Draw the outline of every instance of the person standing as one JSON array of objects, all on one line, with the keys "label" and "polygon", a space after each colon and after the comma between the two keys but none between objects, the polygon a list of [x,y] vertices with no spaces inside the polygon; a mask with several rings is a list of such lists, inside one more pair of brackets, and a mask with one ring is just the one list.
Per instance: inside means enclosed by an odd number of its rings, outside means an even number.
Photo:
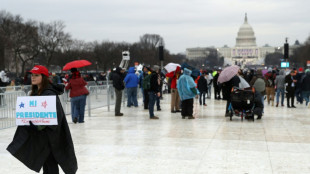
[{"label": "person standing", "polygon": [[[250,86],[255,88],[255,91],[259,92],[261,95],[262,112],[263,114],[264,112],[264,97],[266,93],[266,80],[263,76],[262,71],[262,69],[258,69],[255,76],[253,76],[252,80],[250,82]],[[258,119],[261,119],[261,116],[259,116]]]},{"label": "person standing", "polygon": [[275,72],[273,72],[272,68],[269,68],[267,73],[265,74],[266,86],[266,94],[268,106],[269,105],[271,101],[271,105],[274,106],[274,102],[275,90],[275,84],[274,79],[275,81],[276,76]]},{"label": "person standing", "polygon": [[282,108],[284,106],[284,102],[285,80],[285,74],[284,70],[280,70],[279,74],[280,75],[276,76],[275,82],[276,92],[277,90],[276,99],[276,107],[278,107],[279,103],[279,98],[281,93],[281,104]]},{"label": "person standing", "polygon": [[[221,70],[217,70],[219,71],[215,71],[213,79],[214,93],[214,97],[216,100],[220,100],[221,98],[221,93],[220,95],[221,90],[221,86],[218,82],[218,78],[221,72]],[[224,96],[224,93],[223,94]]]},{"label": "person standing", "polygon": [[[294,79],[295,73],[294,69],[293,71],[292,69],[291,71],[285,78],[286,92],[288,93],[286,94],[287,100],[287,107],[290,108],[296,108],[294,104],[295,87],[296,85],[297,80]],[[291,103],[290,105],[290,101],[291,99]]]},{"label": "person standing", "polygon": [[301,83],[302,79],[304,76],[305,75],[304,70],[302,67],[300,67],[297,74],[296,73],[295,79],[297,80],[295,90],[295,94],[297,102],[298,103],[303,104],[302,90],[302,86]]},{"label": "person standing", "polygon": [[231,102],[231,91],[233,87],[239,87],[240,79],[237,74],[228,81],[223,83],[222,86],[223,99],[227,101],[226,106],[226,108],[225,117],[229,117],[230,116],[229,111],[229,106]]},{"label": "person standing", "polygon": [[85,108],[86,102],[86,98],[89,93],[89,92],[85,86],[87,85],[87,84],[81,76],[79,71],[75,68],[72,68],[71,70],[72,76],[71,74],[71,78],[69,81],[66,85],[65,89],[68,90],[70,90],[70,94],[69,95],[71,99],[71,109],[72,121],[75,123],[79,122],[80,123],[84,123]]},{"label": "person standing", "polygon": [[180,98],[177,87],[177,81],[180,75],[181,70],[179,66],[175,69],[177,70],[166,74],[166,78],[167,77],[171,78],[171,113],[181,112],[180,109]]},{"label": "person standing", "polygon": [[49,74],[47,68],[37,64],[30,72],[32,73],[31,79],[32,83],[31,96],[56,96],[56,108],[58,125],[42,126],[36,126],[30,120],[30,126],[18,126],[12,141],[7,148],[10,153],[30,169],[39,173],[43,165],[43,174],[59,174],[58,164],[66,174],[75,174],[78,168],[72,139],[71,135],[64,111],[58,96],[62,94],[64,90],[64,85],[53,85],[48,78]]},{"label": "person standing", "polygon": [[150,80],[150,87],[148,91],[149,99],[149,107],[148,105],[150,119],[159,119],[159,117],[155,116],[154,113],[154,107],[156,100],[157,97],[160,97],[160,82],[158,78],[159,74],[156,72],[160,69],[159,68],[158,66],[154,66],[153,69],[153,71],[151,71]]},{"label": "person standing", "polygon": [[207,82],[208,87],[207,85],[208,90],[207,93],[207,98],[210,99],[211,97],[212,86],[213,82],[213,78],[212,73],[207,71],[206,73],[206,77],[205,75]]},{"label": "person standing", "polygon": [[[208,84],[206,79],[208,75],[205,71],[200,77],[198,81],[197,89],[199,90],[199,103],[200,105],[204,104],[202,105],[207,106],[205,102],[205,96],[208,91]],[[202,99],[203,97],[203,101]]]},{"label": "person standing", "polygon": [[[194,100],[193,100],[198,93],[196,88],[196,84],[192,77],[191,76],[192,71],[186,68],[184,68],[184,72],[182,76],[179,79],[177,83],[177,87],[182,103],[181,102],[182,112],[181,110],[182,119],[185,119],[185,117],[188,117],[188,119],[193,119],[196,117],[193,117],[193,104]],[[200,77],[203,78],[205,77]]]},{"label": "person standing", "polygon": [[116,99],[115,106],[115,116],[123,116],[123,113],[120,112],[121,107],[122,93],[123,89],[125,88],[123,80],[124,79],[123,75],[124,71],[122,68],[119,67],[118,66],[113,74],[112,81],[113,79],[113,86],[115,90]]},{"label": "person standing", "polygon": [[302,78],[301,83],[302,91],[302,95],[306,102],[306,106],[308,106],[309,105],[310,107],[309,103],[310,91],[310,70],[308,69],[304,72],[306,72],[305,76]]},{"label": "person standing", "polygon": [[127,89],[127,107],[131,107],[132,103],[135,107],[138,107],[137,94],[137,89],[139,81],[138,77],[135,73],[134,67],[130,67],[126,76],[124,80],[126,89]]}]

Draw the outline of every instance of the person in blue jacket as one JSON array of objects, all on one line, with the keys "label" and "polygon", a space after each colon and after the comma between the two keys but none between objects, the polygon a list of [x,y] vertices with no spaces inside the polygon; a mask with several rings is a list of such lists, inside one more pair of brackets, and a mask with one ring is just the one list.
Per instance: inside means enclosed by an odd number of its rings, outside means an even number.
[{"label": "person in blue jacket", "polygon": [[188,117],[188,119],[194,119],[193,114],[193,99],[198,93],[197,89],[196,88],[196,84],[192,77],[191,76],[192,71],[186,68],[184,68],[184,72],[182,76],[181,75],[177,83],[177,87],[180,98],[182,102],[181,107],[182,107],[181,116],[182,114],[182,119],[185,119],[185,117]]},{"label": "person in blue jacket", "polygon": [[135,73],[135,69],[134,67],[130,67],[126,76],[124,80],[126,89],[127,89],[127,95],[128,99],[127,103],[127,107],[131,107],[133,104],[136,107],[138,107],[137,94],[137,89],[139,82],[138,76]]}]

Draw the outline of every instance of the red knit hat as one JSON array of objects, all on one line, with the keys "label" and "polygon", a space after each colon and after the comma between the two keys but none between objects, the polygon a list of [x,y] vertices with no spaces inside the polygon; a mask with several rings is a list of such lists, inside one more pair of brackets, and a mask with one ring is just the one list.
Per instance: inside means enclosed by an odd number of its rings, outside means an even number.
[{"label": "red knit hat", "polygon": [[48,69],[45,67],[41,65],[35,65],[31,71],[28,71],[34,74],[42,74],[48,77],[49,77]]},{"label": "red knit hat", "polygon": [[299,72],[303,72],[304,70],[301,66],[299,69]]}]

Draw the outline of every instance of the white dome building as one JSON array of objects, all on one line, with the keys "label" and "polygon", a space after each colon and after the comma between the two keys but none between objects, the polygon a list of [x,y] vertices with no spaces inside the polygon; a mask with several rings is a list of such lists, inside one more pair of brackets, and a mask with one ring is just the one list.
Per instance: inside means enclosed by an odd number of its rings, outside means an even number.
[{"label": "white dome building", "polygon": [[[244,22],[239,29],[237,34],[235,47],[229,47],[226,45],[223,47],[217,48],[219,55],[225,57],[225,63],[231,64],[246,65],[263,64],[265,57],[268,53],[273,53],[277,51],[283,51],[278,49],[278,47],[272,47],[267,44],[261,47],[257,47],[255,34],[252,26],[248,22],[248,17],[245,13]],[[206,52],[208,49],[208,47],[201,48],[186,48],[186,55],[188,59],[193,59],[197,58],[206,57]]]},{"label": "white dome building", "polygon": [[246,13],[243,25],[240,28],[238,32],[238,34],[236,40],[236,46],[234,47],[256,47],[256,37],[255,39],[253,28],[248,24],[247,15]]}]

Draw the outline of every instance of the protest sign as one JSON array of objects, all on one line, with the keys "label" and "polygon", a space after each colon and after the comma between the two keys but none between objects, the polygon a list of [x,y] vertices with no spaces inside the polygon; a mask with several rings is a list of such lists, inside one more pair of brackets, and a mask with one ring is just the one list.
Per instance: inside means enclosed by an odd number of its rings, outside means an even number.
[{"label": "protest sign", "polygon": [[21,125],[29,125],[29,121],[30,121],[35,125],[56,125],[58,124],[57,120],[56,103],[56,96],[29,96],[25,97],[19,97],[17,98],[16,107],[16,125],[20,126]]}]

